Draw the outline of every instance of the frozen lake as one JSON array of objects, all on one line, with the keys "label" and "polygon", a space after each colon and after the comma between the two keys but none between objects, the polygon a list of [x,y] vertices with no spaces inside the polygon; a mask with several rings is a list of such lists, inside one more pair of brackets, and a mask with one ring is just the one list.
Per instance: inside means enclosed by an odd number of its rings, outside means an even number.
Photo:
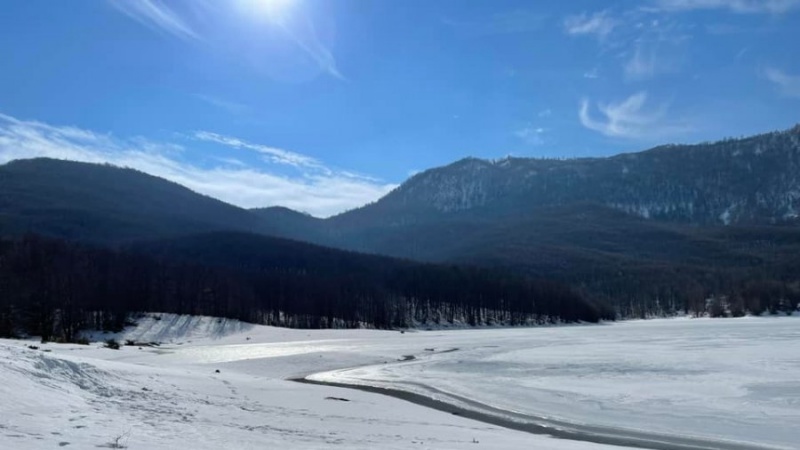
[{"label": "frozen lake", "polygon": [[286,380],[304,376],[329,382],[403,390],[465,409],[491,411],[513,420],[537,419],[584,430],[596,428],[631,434],[664,435],[669,449],[680,439],[713,440],[721,445],[686,447],[800,449],[800,318],[676,319],[565,327],[406,332],[363,330],[293,330],[249,325],[221,319],[163,315],[162,320],[148,318],[116,338],[162,342],[161,347],[124,347],[118,351],[104,349],[99,343],[88,346],[45,344],[41,350],[29,349],[30,341],[0,340],[0,392],[4,413],[0,419],[0,448],[38,449],[56,447],[95,448],[123,435],[129,449],[216,448],[381,448],[594,450],[620,448],[602,444],[559,439],[504,428],[373,393],[337,387],[306,385]]},{"label": "frozen lake", "polygon": [[[599,425],[667,434],[771,445],[788,448],[800,447],[800,321],[795,318],[745,318],[732,320],[684,319],[625,322],[607,325],[501,330],[454,331],[434,334],[429,341],[437,348],[413,361],[317,374],[313,379],[331,382],[391,387],[453,401],[446,394],[473,400],[499,409],[579,424]],[[450,353],[435,351],[458,348]]]}]

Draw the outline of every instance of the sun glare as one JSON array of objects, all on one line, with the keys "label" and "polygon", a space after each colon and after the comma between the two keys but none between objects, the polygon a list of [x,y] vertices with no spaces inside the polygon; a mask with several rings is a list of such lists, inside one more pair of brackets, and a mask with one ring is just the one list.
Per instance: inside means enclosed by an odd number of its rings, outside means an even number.
[{"label": "sun glare", "polygon": [[269,18],[274,19],[286,14],[297,1],[298,0],[246,0],[251,14],[265,15]]}]

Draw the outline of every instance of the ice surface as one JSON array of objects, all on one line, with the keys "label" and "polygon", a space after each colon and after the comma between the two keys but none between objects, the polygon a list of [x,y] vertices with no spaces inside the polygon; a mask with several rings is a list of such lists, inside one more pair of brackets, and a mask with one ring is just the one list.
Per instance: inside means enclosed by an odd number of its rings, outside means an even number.
[{"label": "ice surface", "polygon": [[431,392],[430,388],[475,400],[497,408],[570,422],[771,445],[784,448],[800,448],[800,322],[795,318],[744,318],[724,320],[700,319],[680,319],[626,322],[603,326],[490,331],[473,331],[471,339],[450,338],[440,344],[460,348],[457,352],[439,354],[401,364],[367,367],[315,375],[317,380],[393,387],[422,393]]},{"label": "ice surface", "polygon": [[407,332],[363,330],[288,330],[213,319],[161,315],[161,320],[146,318],[135,328],[113,337],[165,343],[157,347],[127,346],[118,351],[91,346],[44,344],[0,339],[0,449],[89,448],[111,444],[117,436],[130,449],[380,448],[491,449],[516,448],[567,450],[606,449],[610,446],[555,439],[514,431],[439,412],[386,396],[335,387],[303,385],[285,379],[312,374],[319,379],[382,385],[436,395],[431,389],[440,389],[510,411],[542,415],[577,422],[770,444],[778,448],[798,448],[800,407],[800,318],[752,318],[721,320],[659,320],[592,326]]}]

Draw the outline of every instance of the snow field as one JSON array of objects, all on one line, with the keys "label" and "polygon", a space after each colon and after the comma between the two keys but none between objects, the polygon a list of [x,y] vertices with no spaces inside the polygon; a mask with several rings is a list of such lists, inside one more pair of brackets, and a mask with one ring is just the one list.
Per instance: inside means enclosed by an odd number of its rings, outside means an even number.
[{"label": "snow field", "polygon": [[694,437],[788,449],[800,448],[800,323],[796,317],[732,319],[677,319],[627,322],[589,327],[560,327],[493,331],[475,330],[469,339],[455,334],[441,344],[460,348],[457,352],[433,354],[423,359],[385,366],[370,366],[316,374],[311,378],[321,381],[389,387],[434,396],[440,393],[473,400],[495,408],[563,422]]},{"label": "snow field", "polygon": [[0,340],[0,406],[0,449],[96,448],[122,446],[131,449],[262,449],[266,448],[309,449],[331,448],[354,449],[473,449],[477,448],[508,449],[524,448],[566,450],[603,449],[612,447],[559,440],[517,432],[431,410],[385,396],[323,386],[312,386],[284,380],[288,376],[352,365],[382,363],[402,356],[395,351],[406,346],[398,332],[358,331],[308,331],[258,327],[210,318],[191,318],[163,315],[159,321],[147,317],[139,326],[113,337],[148,341],[157,336],[170,343],[154,347],[127,346],[119,350],[104,349],[101,344],[81,345],[38,344],[32,341]]},{"label": "snow field", "polygon": [[98,343],[87,346],[0,340],[0,449],[93,448],[119,443],[131,449],[254,449],[375,448],[596,450],[616,447],[550,438],[501,428],[374,393],[297,383],[286,379],[308,376],[318,380],[407,390],[458,404],[460,398],[519,414],[584,425],[707,438],[782,449],[800,449],[800,322],[799,318],[683,319],[640,321],[588,326],[407,332],[364,330],[293,330],[244,324],[215,318],[163,315],[143,317],[137,326],[117,335],[95,335],[94,339],[163,343],[157,346],[126,346],[115,352]]}]

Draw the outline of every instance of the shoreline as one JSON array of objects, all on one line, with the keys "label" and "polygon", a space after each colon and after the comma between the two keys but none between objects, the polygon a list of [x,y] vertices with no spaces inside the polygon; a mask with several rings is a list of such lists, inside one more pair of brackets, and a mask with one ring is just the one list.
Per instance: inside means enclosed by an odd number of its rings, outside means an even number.
[{"label": "shoreline", "polygon": [[656,450],[776,450],[781,448],[744,443],[723,441],[693,437],[674,436],[642,431],[587,425],[581,425],[507,411],[496,408],[465,398],[442,392],[437,392],[468,405],[474,405],[477,409],[463,407],[420,394],[392,388],[312,380],[307,377],[289,378],[290,381],[306,384],[358,390],[365,392],[383,395],[413,403],[417,405],[499,427],[540,435],[548,435],[554,438],[633,448]]}]

